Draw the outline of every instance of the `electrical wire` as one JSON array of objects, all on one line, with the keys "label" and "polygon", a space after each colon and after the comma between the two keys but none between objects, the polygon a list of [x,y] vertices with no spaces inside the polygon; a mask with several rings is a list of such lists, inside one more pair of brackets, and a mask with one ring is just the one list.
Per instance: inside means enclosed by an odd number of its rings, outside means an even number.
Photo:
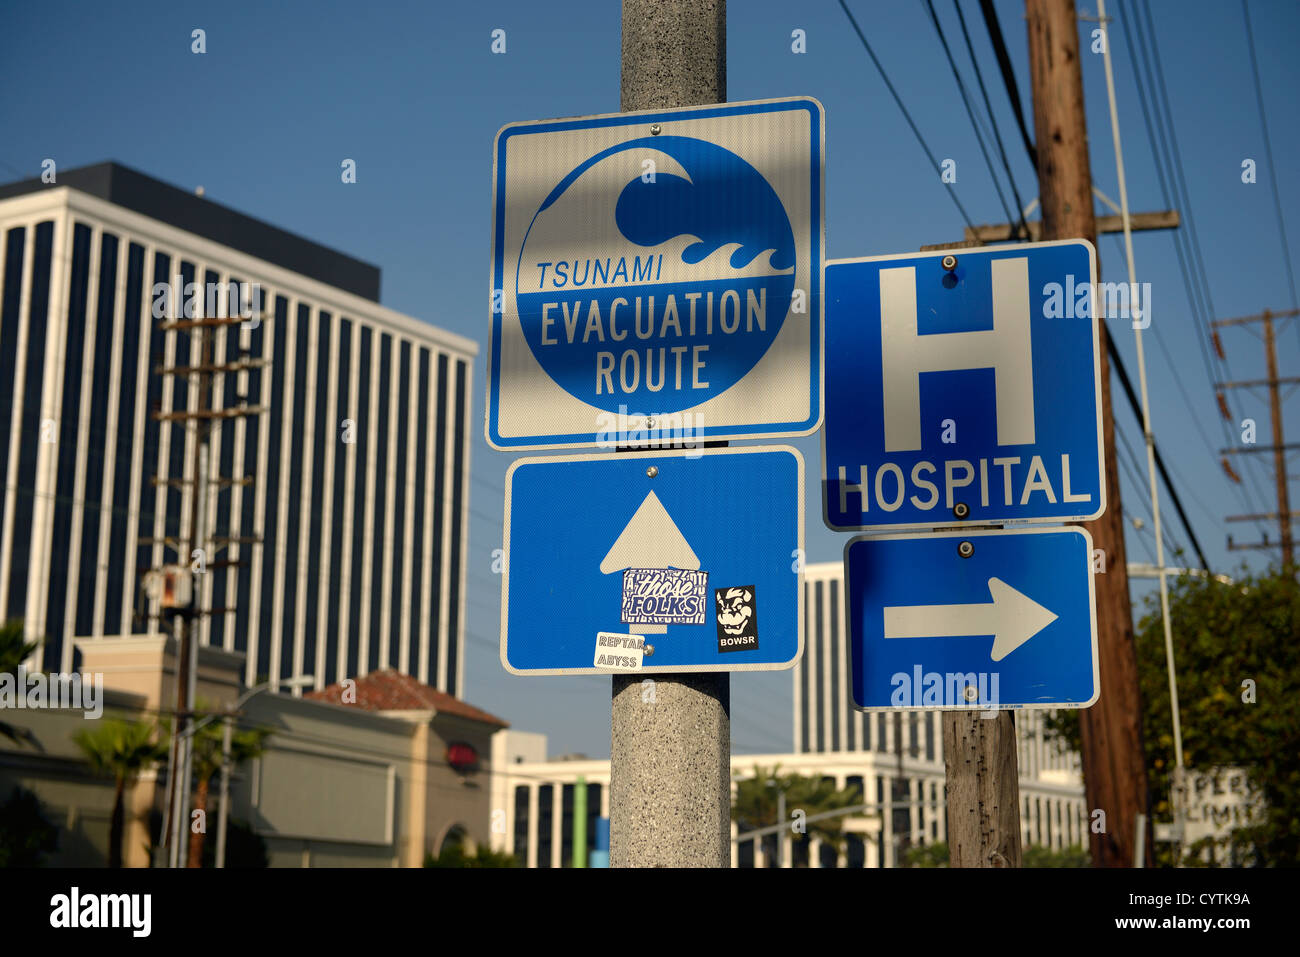
[{"label": "electrical wire", "polygon": [[[1300,308],[1297,299],[1297,290],[1289,244],[1281,205],[1276,172],[1271,145],[1271,141],[1264,103],[1253,34],[1248,8],[1247,0],[1242,0],[1242,12],[1245,25],[1252,75],[1265,146],[1275,211],[1277,216],[1283,260],[1286,270],[1290,292],[1292,309]],[[1299,332],[1300,325],[1296,325]]]},{"label": "electrical wire", "polygon": [[936,31],[956,82],[960,95],[973,129],[995,189],[1007,220],[1013,223],[1016,218],[1010,211],[996,174],[983,137],[980,132],[967,90],[959,72],[931,0],[923,0]]},{"label": "electrical wire", "polygon": [[[1171,186],[1191,225],[1192,213],[1189,199],[1183,194],[1175,177],[1171,156],[1176,157],[1176,144],[1172,151],[1165,130],[1165,121],[1157,101],[1160,90],[1152,73],[1152,57],[1146,53],[1147,44],[1139,12],[1132,20],[1132,32],[1123,20],[1124,28],[1121,32],[1131,61],[1135,64],[1135,82],[1155,168],[1163,199],[1167,206],[1171,205]],[[1189,264],[1194,252],[1188,238],[1180,231],[1174,231],[1173,242],[1193,318],[1197,325],[1208,326],[1206,302],[1203,298],[1208,292],[1204,287],[1204,269],[1193,270]],[[1214,391],[1216,381],[1205,333],[1199,332],[1193,337],[1197,342],[1209,386]],[[1232,485],[1246,512],[1257,512],[1263,509],[1252,500],[1251,492],[1259,493],[1253,481],[1254,474],[1247,469],[1247,477],[1253,479],[1250,486]],[[1233,437],[1226,424],[1217,414],[1227,447],[1233,445]],[[1192,281],[1195,272],[1202,282]],[[1165,170],[1166,165],[1171,166],[1167,179]],[[1147,85],[1151,90],[1148,103]],[[1168,109],[1167,95],[1163,104]]]},{"label": "electrical wire", "polygon": [[[913,119],[903,103],[898,93],[844,0],[838,0],[859,39],[872,61],[930,162],[935,172],[942,176],[942,169]],[[974,225],[953,189],[946,189],[966,224],[973,230]]]},{"label": "electrical wire", "polygon": [[953,0],[953,5],[958,17],[963,38],[973,67],[988,116],[989,122],[1016,206],[1016,210],[1022,235],[1028,238],[1028,231],[1024,211],[1024,205],[1013,176],[987,91],[959,1]]},{"label": "electrical wire", "polygon": [[980,7],[1000,71],[1022,138],[1028,156],[1033,169],[1037,170],[1038,166],[1036,148],[1029,134],[1014,73],[1000,25],[992,0],[980,0]]}]

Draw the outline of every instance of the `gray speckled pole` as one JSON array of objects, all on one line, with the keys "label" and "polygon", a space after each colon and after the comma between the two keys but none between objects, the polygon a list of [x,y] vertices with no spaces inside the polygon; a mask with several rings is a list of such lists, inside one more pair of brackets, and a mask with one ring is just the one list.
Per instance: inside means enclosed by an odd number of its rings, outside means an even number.
[{"label": "gray speckled pole", "polygon": [[[730,867],[730,677],[728,673],[693,674],[613,677],[610,814],[610,866],[615,867]],[[628,111],[726,101],[725,0],[622,0],[621,110]]]}]

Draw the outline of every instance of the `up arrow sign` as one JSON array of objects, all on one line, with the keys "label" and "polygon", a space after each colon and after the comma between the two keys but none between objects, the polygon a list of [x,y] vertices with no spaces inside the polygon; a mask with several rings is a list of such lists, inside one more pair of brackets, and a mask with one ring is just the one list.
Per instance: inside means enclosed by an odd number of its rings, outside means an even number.
[{"label": "up arrow sign", "polygon": [[[698,570],[701,565],[698,558],[655,493],[650,491],[599,565],[601,573],[608,574],[630,568],[672,568]],[[667,624],[642,624],[633,627],[637,634],[666,633]]]},{"label": "up arrow sign", "polygon": [[609,550],[599,566],[601,573],[608,574],[628,568],[671,568],[698,570],[701,565],[698,558],[655,493],[650,491]]},{"label": "up arrow sign", "polygon": [[994,635],[991,660],[1000,661],[1057,619],[1057,615],[996,577],[990,577],[987,582],[993,601],[985,603],[883,607],[885,639],[898,638],[971,637]]}]

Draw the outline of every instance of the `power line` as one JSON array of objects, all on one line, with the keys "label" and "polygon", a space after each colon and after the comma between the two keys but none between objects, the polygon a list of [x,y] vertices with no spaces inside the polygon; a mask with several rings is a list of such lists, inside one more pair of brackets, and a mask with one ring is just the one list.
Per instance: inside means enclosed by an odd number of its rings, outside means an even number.
[{"label": "power line", "polygon": [[932,0],[923,0],[938,35],[946,57],[948,61],[979,146],[992,180],[1004,213],[1009,221],[1015,220],[1009,208],[997,177],[990,157],[976,120],[964,82],[961,77],[934,8]]},{"label": "power line", "polygon": [[1034,169],[1038,168],[1036,147],[1029,135],[1017,85],[1000,24],[992,0],[980,0],[980,7],[1005,87],[1013,109],[1027,154]]},{"label": "power line", "polygon": [[[902,101],[900,97],[844,0],[839,0],[840,6],[844,11],[860,41],[867,52],[885,84],[917,139],[935,171],[942,176],[942,169]],[[966,225],[974,230],[974,224],[959,200],[954,189],[948,188],[947,192],[958,209]]]},{"label": "power line", "polygon": [[[1127,27],[1122,31],[1130,59],[1135,64],[1135,81],[1158,181],[1165,204],[1170,205],[1171,186],[1179,205],[1183,207],[1190,226],[1192,221],[1190,198],[1180,189],[1172,167],[1172,156],[1176,157],[1176,141],[1172,151],[1165,130],[1165,119],[1159,108],[1157,86],[1150,67],[1153,57],[1146,54],[1146,41],[1139,12],[1132,20],[1138,36],[1135,41],[1130,39]],[[1198,271],[1188,266],[1194,251],[1187,236],[1176,230],[1172,237],[1194,320],[1199,324],[1208,326],[1206,303],[1208,299],[1203,265]],[[1247,470],[1247,477],[1253,480],[1250,486],[1233,485],[1234,491],[1248,512],[1260,511],[1261,507],[1252,502],[1250,492],[1260,494],[1253,484],[1254,474]],[[1212,390],[1216,381],[1205,337],[1201,330],[1195,336],[1209,385]],[[1219,418],[1226,445],[1231,445],[1233,440],[1226,423]],[[1167,180],[1165,170],[1167,163],[1171,167]],[[1151,88],[1149,105],[1146,84]],[[1168,99],[1166,95],[1164,108],[1168,112]],[[1193,273],[1197,274],[1200,282],[1193,281]],[[1172,134],[1172,113],[1168,123]],[[1140,56],[1135,53],[1135,44],[1139,48]]]},{"label": "power line", "polygon": [[[1147,485],[1142,476],[1142,468],[1137,455],[1128,440],[1127,436],[1117,425],[1115,430],[1123,450],[1128,453],[1129,477],[1139,491]],[[1161,537],[1172,556],[1185,550],[1175,544],[1169,532],[1167,527],[1163,527]],[[1148,515],[1154,519],[1154,514],[1148,501],[1146,510]],[[1125,463],[1124,456],[1118,456],[1121,464]]]},{"label": "power line", "polygon": [[[1152,435],[1152,451],[1155,462],[1177,512],[1197,555],[1206,571],[1210,570],[1209,564],[1196,537],[1182,504],[1181,499],[1171,480],[1158,447]],[[1115,338],[1107,328],[1106,341],[1109,358],[1137,420],[1141,423],[1140,405],[1121,357],[1115,344]]]},{"label": "power line", "polygon": [[993,136],[997,145],[1003,167],[1006,173],[1015,204],[1021,228],[1027,236],[1027,227],[1025,221],[1024,205],[1012,174],[1004,146],[979,65],[960,5],[959,0],[952,0],[956,11],[967,50],[970,57],[992,129]]},{"label": "power line", "polygon": [[1242,11],[1245,24],[1252,75],[1265,146],[1270,179],[1281,241],[1283,260],[1286,268],[1291,297],[1292,309],[1298,308],[1296,284],[1280,200],[1275,167],[1263,98],[1252,28],[1247,4],[1247,0],[1242,0]]}]

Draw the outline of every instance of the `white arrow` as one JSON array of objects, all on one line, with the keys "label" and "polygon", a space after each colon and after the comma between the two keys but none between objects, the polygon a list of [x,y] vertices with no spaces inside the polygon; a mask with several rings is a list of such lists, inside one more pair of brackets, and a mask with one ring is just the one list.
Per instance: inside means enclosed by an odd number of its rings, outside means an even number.
[{"label": "white arrow", "polygon": [[[655,493],[650,491],[618,537],[599,566],[602,573],[608,574],[630,568],[673,568],[698,570],[701,565],[698,558]],[[667,632],[667,624],[640,624],[633,627],[638,634],[661,634]]]},{"label": "white arrow", "polygon": [[1057,619],[1057,615],[998,578],[987,579],[992,601],[988,603],[901,606],[884,608],[884,638],[972,637],[994,635],[991,660],[1000,661]]},{"label": "white arrow", "polygon": [[607,574],[629,568],[658,568],[699,569],[700,561],[656,495],[652,490],[647,495],[600,564],[601,572]]}]

